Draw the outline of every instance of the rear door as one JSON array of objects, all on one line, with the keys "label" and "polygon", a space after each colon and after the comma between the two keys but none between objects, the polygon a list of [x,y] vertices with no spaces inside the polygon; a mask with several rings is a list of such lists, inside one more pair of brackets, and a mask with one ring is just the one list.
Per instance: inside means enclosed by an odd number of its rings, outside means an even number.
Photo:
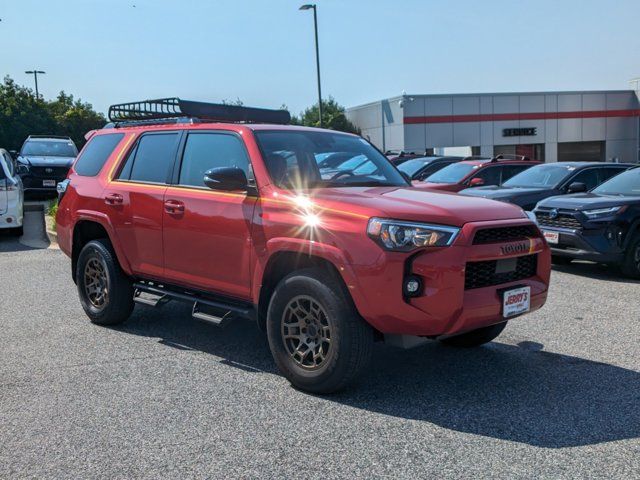
[{"label": "rear door", "polygon": [[164,267],[162,229],[164,196],[174,165],[181,132],[177,131],[144,132],[137,140],[116,177],[104,190],[103,197],[107,214],[111,220],[117,236],[134,273],[146,277],[162,278]]},{"label": "rear door", "polygon": [[166,190],[164,203],[163,238],[165,266],[165,278],[176,283],[244,299],[250,298],[250,267],[252,219],[257,197],[242,191],[236,192],[215,191],[205,186],[203,179],[205,171],[217,167],[234,167],[243,169],[251,183],[252,175],[248,153],[240,136],[233,132],[208,130],[204,131],[189,131],[184,138],[180,149],[183,153],[173,177],[174,183]]}]

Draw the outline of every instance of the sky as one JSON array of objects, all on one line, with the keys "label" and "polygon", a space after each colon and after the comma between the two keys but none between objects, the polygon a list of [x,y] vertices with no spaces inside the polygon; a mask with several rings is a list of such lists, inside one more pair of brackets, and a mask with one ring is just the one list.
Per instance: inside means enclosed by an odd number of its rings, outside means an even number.
[{"label": "sky", "polygon": [[[47,72],[39,80],[40,94],[53,99],[61,89],[90,103],[104,113],[110,104],[142,99],[177,96],[184,99],[214,101],[241,99],[245,105],[276,108],[284,104],[295,114],[317,101],[317,95],[312,11],[298,11],[304,0],[283,0],[0,0],[0,76],[8,75],[21,84],[33,87],[33,78],[23,72],[35,68]],[[629,79],[640,76],[640,0],[593,1],[589,0],[485,1],[457,0],[317,0],[323,96],[331,95],[340,103],[348,107],[402,94],[464,93],[602,89],[629,89]]]}]

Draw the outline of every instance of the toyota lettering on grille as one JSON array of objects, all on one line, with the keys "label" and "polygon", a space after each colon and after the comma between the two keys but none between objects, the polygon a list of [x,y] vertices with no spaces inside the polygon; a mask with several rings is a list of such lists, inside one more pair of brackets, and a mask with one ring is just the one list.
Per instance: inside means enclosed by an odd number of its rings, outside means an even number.
[{"label": "toyota lettering on grille", "polygon": [[529,245],[526,243],[519,243],[515,244],[511,244],[500,246],[501,253],[504,255],[509,255],[519,253],[526,253],[529,249]]}]

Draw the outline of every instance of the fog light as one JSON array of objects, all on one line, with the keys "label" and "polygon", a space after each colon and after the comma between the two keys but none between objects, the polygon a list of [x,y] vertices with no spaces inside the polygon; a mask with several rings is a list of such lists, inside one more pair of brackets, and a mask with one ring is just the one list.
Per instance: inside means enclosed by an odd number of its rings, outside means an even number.
[{"label": "fog light", "polygon": [[420,278],[411,274],[410,276],[405,277],[403,286],[403,290],[404,296],[409,297],[414,297],[419,296],[422,292],[422,282]]}]

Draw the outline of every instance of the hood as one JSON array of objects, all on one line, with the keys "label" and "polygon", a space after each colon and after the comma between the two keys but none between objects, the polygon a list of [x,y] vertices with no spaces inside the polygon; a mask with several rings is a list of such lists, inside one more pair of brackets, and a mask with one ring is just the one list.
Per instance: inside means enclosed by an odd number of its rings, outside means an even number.
[{"label": "hood", "polygon": [[611,207],[629,204],[635,204],[640,203],[640,196],[626,196],[604,195],[589,193],[574,194],[551,197],[540,202],[539,206],[546,208],[553,208],[573,210],[588,210]]},{"label": "hood", "polygon": [[454,226],[461,226],[469,222],[528,218],[522,209],[514,205],[481,199],[473,199],[453,194],[406,187],[355,187],[351,188],[330,188],[313,191],[312,197],[321,209],[324,206],[334,210],[354,211],[369,216],[377,216],[401,220],[426,222]]},{"label": "hood", "polygon": [[70,167],[75,160],[76,157],[45,156],[44,156],[18,156],[18,161],[29,164],[32,166],[40,167],[41,166],[59,166]]},{"label": "hood", "polygon": [[455,183],[451,184],[447,183],[418,182],[412,182],[414,187],[420,189],[425,189],[452,192],[456,192],[463,188],[460,184]]}]

